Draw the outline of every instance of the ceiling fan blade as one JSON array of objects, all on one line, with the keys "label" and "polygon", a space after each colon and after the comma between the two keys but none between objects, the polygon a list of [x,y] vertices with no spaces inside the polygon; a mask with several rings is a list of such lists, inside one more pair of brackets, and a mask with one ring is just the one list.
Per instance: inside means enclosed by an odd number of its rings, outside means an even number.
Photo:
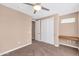
[{"label": "ceiling fan blade", "polygon": [[38,11],[34,10],[34,14]]},{"label": "ceiling fan blade", "polygon": [[23,3],[31,6],[35,6],[33,4],[29,3]]},{"label": "ceiling fan blade", "polygon": [[41,8],[44,10],[45,10],[49,11],[50,10],[44,7]]}]

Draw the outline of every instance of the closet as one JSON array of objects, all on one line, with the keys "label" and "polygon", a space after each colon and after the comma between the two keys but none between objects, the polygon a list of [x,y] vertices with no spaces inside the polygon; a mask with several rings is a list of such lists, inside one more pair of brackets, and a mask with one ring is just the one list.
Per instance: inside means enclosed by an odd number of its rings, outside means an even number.
[{"label": "closet", "polygon": [[[56,44],[57,45],[58,43],[56,43],[58,39],[57,39],[59,37],[57,36],[58,31],[56,31],[57,30],[57,25],[59,24],[55,21],[59,19],[55,18],[56,15],[55,16],[46,17],[38,20],[39,20],[35,21],[35,40],[38,40],[38,41],[45,42],[45,43],[52,44],[52,45],[55,45]],[[57,37],[57,38],[56,37]],[[55,38],[56,38],[56,39]]]},{"label": "closet", "polygon": [[41,41],[51,44],[54,44],[54,18],[46,18],[48,19],[41,20]]}]

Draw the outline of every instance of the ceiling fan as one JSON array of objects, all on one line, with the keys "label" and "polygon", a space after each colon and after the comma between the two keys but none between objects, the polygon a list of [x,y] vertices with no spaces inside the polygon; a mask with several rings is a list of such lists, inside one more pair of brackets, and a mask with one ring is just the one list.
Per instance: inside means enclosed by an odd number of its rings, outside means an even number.
[{"label": "ceiling fan", "polygon": [[41,7],[41,3],[37,3],[33,4],[29,3],[23,3],[25,4],[33,7],[34,11],[33,13],[35,14],[36,12],[41,10],[42,9],[48,11],[49,11],[49,9],[42,6]]}]

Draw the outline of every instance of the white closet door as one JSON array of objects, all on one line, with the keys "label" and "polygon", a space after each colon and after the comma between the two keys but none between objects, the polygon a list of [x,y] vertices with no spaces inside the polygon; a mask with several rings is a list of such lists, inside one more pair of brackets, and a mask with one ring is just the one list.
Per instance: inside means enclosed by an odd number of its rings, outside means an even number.
[{"label": "white closet door", "polygon": [[54,44],[54,18],[50,18],[42,20],[41,21],[41,41],[51,44]]},{"label": "white closet door", "polygon": [[40,20],[36,21],[35,22],[35,40],[41,41],[40,40]]}]

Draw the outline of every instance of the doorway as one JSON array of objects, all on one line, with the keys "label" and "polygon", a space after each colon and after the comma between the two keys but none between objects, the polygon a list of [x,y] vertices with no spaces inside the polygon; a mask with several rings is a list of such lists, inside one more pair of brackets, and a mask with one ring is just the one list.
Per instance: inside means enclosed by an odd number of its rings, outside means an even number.
[{"label": "doorway", "polygon": [[35,40],[35,23],[36,22],[32,21],[32,40]]}]

